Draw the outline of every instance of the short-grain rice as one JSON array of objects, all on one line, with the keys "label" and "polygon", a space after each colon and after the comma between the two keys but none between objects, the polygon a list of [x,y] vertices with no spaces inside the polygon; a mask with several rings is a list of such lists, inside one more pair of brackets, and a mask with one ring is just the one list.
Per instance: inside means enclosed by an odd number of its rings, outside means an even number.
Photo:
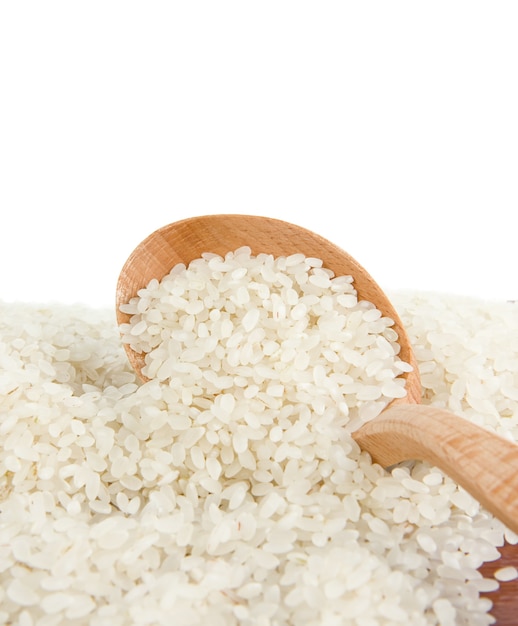
[{"label": "short-grain rice", "polygon": [[[185,317],[172,335],[188,351],[179,368],[170,361],[158,378],[141,385],[128,365],[111,312],[77,305],[0,304],[0,622],[25,626],[163,624],[227,626],[309,626],[346,625],[481,626],[492,623],[489,601],[480,594],[499,585],[477,571],[482,562],[498,558],[498,546],[518,539],[449,478],[424,462],[404,463],[388,472],[372,463],[349,436],[357,405],[378,402],[374,388],[382,381],[394,382],[399,368],[371,366],[367,388],[349,373],[358,367],[355,349],[347,353],[349,371],[336,370],[342,357],[333,340],[316,357],[314,339],[305,321],[311,306],[301,307],[286,278],[282,297],[270,299],[268,314],[259,305],[238,320],[236,312],[256,297],[269,299],[264,284],[231,291],[247,275],[236,267],[228,279],[235,309],[217,308],[217,291],[195,333],[192,319],[203,314],[193,297],[204,289],[202,282],[190,284],[188,293],[171,291],[170,304],[185,306]],[[423,402],[445,407],[517,441],[518,437],[518,305],[420,293],[396,293],[391,295],[412,339],[423,383]],[[340,285],[340,305],[368,316],[353,323],[381,324],[370,306],[358,306],[349,285]],[[337,303],[323,301],[323,333],[332,336],[338,331],[332,315]],[[268,320],[287,320],[282,339],[259,332]],[[133,337],[152,336],[162,322],[154,312]],[[325,271],[311,281],[296,271],[309,290],[330,288]],[[385,354],[394,338],[362,343]],[[226,260],[209,258],[213,271],[226,275]],[[300,266],[301,257],[288,259],[286,270]],[[231,345],[224,355],[218,345],[223,335]],[[505,581],[516,574],[505,568],[496,575]],[[268,280],[277,273],[269,264],[263,273]],[[199,336],[212,343],[210,350],[195,340]],[[208,362],[200,367],[199,348]],[[255,331],[258,344],[247,342]]]}]

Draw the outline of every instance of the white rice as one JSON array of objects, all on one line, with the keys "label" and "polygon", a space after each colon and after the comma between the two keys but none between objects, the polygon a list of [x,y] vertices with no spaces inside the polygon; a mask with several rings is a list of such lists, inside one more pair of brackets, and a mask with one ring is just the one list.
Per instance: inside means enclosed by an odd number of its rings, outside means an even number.
[{"label": "white rice", "polygon": [[253,256],[247,246],[221,257],[208,253],[190,263],[188,268],[179,263],[161,282],[153,280],[120,310],[131,315],[130,323],[121,325],[122,340],[138,352],[146,354],[144,376],[168,384],[171,390],[168,397],[185,406],[186,426],[209,423],[216,439],[230,430],[233,437],[241,440],[243,451],[248,450],[247,439],[261,440],[279,431],[285,444],[317,428],[317,422],[351,431],[378,414],[391,400],[406,395],[402,373],[412,369],[398,357],[399,346],[393,320],[384,317],[370,302],[358,301],[350,276],[335,277],[331,271],[322,267],[322,261],[299,254],[278,258],[265,254]]},{"label": "white rice", "polygon": [[518,571],[516,567],[512,566],[508,566],[501,568],[497,569],[494,573],[494,577],[499,581],[505,582],[515,580],[518,576]]},{"label": "white rice", "polygon": [[[279,405],[283,390],[270,360],[253,388],[246,370],[238,382],[226,371],[202,380],[214,393],[213,404],[199,396],[198,379],[182,375],[180,386],[173,379],[139,384],[128,363],[111,312],[78,306],[23,304],[0,304],[0,623],[49,626],[59,624],[109,626],[133,624],[299,626],[490,625],[490,602],[480,594],[495,587],[499,581],[483,579],[478,569],[483,562],[498,558],[497,547],[518,539],[449,478],[423,462],[401,464],[390,473],[371,463],[350,438],[348,419],[354,407],[332,411],[333,398],[321,390],[316,407],[289,409]],[[447,408],[518,441],[518,310],[516,304],[488,302],[438,294],[396,293],[391,296],[412,339],[422,377],[424,402]],[[318,372],[307,394],[312,399],[323,378]],[[263,410],[242,412],[245,401],[256,407],[259,395]],[[507,581],[515,573],[503,567],[498,576]],[[244,323],[253,325],[255,312]]]}]

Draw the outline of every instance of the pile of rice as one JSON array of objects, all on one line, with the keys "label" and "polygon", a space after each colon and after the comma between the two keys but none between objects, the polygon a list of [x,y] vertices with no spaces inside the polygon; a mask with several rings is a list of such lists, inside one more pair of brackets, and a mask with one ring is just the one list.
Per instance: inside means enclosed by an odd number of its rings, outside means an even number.
[{"label": "pile of rice", "polygon": [[[401,373],[409,368],[399,360],[392,327],[370,304],[357,302],[349,280],[334,279],[313,260],[292,257],[281,269],[264,258],[265,271],[253,275],[255,264],[241,249],[239,263],[249,263],[247,272],[224,268],[230,261],[208,255],[195,271],[203,273],[208,266],[218,289],[178,268],[173,279],[177,293],[162,294],[168,286],[154,282],[127,310],[138,315],[125,330],[124,340],[147,348],[149,382],[140,384],[128,363],[112,311],[62,304],[0,303],[0,623],[28,626],[78,625],[113,626],[132,624],[295,626],[485,625],[493,623],[490,601],[480,595],[499,586],[495,579],[484,579],[478,569],[483,562],[498,558],[498,546],[518,539],[441,471],[422,462],[404,463],[387,473],[358,448],[349,434],[357,424],[373,417],[390,398],[402,395]],[[423,293],[394,293],[391,297],[411,337],[422,378],[423,402],[444,407],[518,441],[518,309],[516,304]],[[241,290],[233,283],[248,277],[258,286]],[[295,271],[300,280],[272,277],[271,272],[285,276]],[[221,288],[225,278],[230,282],[225,296]]]}]

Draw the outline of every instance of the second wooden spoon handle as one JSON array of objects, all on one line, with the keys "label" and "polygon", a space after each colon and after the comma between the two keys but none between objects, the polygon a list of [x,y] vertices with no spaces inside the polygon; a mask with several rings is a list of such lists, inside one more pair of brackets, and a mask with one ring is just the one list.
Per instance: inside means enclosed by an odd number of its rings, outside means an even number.
[{"label": "second wooden spoon handle", "polygon": [[387,468],[401,461],[414,459],[427,461],[444,471],[514,532],[518,534],[518,445],[445,410],[436,407],[414,404],[401,404],[387,408],[382,414],[356,431],[353,436],[362,449],[370,453],[373,460]]}]

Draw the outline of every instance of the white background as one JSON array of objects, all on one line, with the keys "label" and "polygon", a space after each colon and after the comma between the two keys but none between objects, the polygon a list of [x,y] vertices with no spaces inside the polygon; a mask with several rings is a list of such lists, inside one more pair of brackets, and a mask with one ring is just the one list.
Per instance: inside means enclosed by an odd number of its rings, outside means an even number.
[{"label": "white background", "polygon": [[518,12],[516,2],[268,2],[159,2],[66,1],[2,2],[0,12],[0,300],[81,302],[96,306],[112,306],[118,273],[131,250],[154,229],[191,215],[223,212],[267,215],[299,223],[338,243],[357,259],[384,288],[447,292],[494,299],[518,299],[516,215],[518,204]]}]

